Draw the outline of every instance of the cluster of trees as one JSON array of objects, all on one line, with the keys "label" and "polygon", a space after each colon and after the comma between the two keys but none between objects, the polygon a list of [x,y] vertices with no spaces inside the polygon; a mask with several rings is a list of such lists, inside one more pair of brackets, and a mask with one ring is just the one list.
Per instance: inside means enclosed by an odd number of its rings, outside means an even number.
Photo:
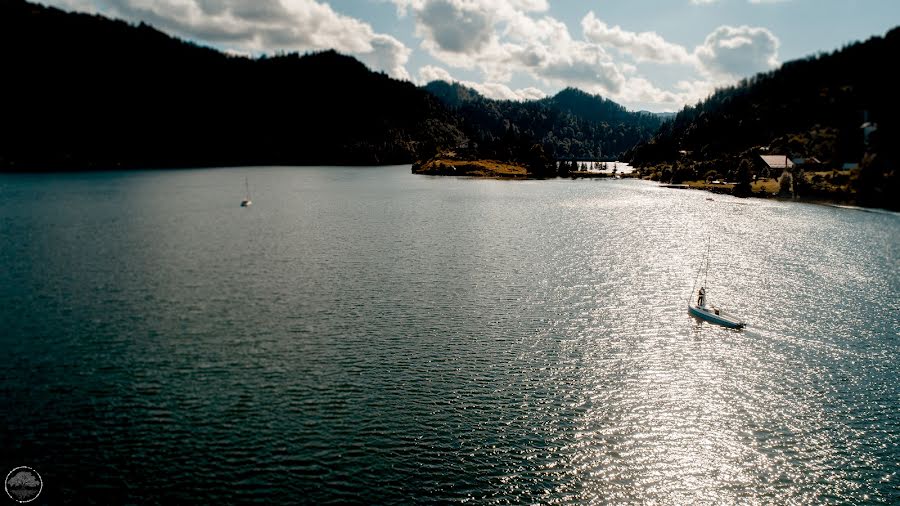
[{"label": "cluster of trees", "polygon": [[637,169],[641,175],[656,181],[678,184],[690,181],[712,181],[716,180],[734,182],[738,179],[738,168],[745,159],[750,164],[751,176],[758,171],[758,165],[752,163],[752,159],[733,156],[710,160],[694,160],[683,156],[678,159],[641,167]]},{"label": "cluster of trees", "polygon": [[[884,77],[884,70],[900,51],[900,28],[895,28],[884,36],[849,45],[829,54],[824,53],[784,64],[781,68],[745,79],[733,86],[721,89],[697,105],[686,107],[670,121],[663,124],[653,139],[634,148],[626,156],[633,164],[641,166],[678,165],[712,163],[715,169],[724,171],[735,177],[741,159],[757,159],[759,154],[774,153],[803,158],[816,157],[826,167],[838,167],[847,162],[862,162],[861,174],[854,179],[860,202],[875,205],[885,205],[898,194],[898,146],[896,142],[900,117],[900,103],[891,80]],[[877,125],[877,130],[870,132],[872,124]],[[870,133],[866,137],[866,122]]]},{"label": "cluster of trees", "polygon": [[555,159],[615,159],[634,146],[650,139],[662,123],[660,116],[645,112],[631,112],[615,102],[571,88],[564,89],[555,96],[533,101],[494,100],[483,97],[475,91],[460,84],[434,81],[424,87],[440,99],[453,111],[461,117],[463,131],[485,156],[503,159],[513,159],[534,143],[539,143],[548,157]]},{"label": "cluster of trees", "polygon": [[[605,171],[609,170],[611,164],[607,162],[590,161],[590,162],[574,160],[561,160],[559,163],[559,173],[566,173],[576,171]],[[613,173],[617,172],[617,169],[614,164],[612,170]]]},{"label": "cluster of trees", "polygon": [[357,60],[329,51],[302,56],[295,54],[256,58],[237,57],[174,39],[146,25],[136,26],[98,16],[70,13],[17,0],[0,0],[0,66],[3,70],[0,89],[4,102],[3,120],[0,124],[0,168],[29,170],[95,167],[153,167],[265,164],[371,164],[406,163],[465,140],[458,118],[432,95],[410,83],[393,80],[383,74],[372,72]]}]

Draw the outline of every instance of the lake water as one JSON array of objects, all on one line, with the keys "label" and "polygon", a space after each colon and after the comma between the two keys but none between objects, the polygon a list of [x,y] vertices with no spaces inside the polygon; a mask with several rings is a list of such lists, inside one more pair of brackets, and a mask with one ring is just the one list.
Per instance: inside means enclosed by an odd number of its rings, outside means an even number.
[{"label": "lake water", "polygon": [[[721,196],[628,180],[499,181],[415,176],[406,168],[260,168],[0,176],[0,271],[2,472],[26,464],[41,473],[45,489],[36,503],[162,504],[205,503],[582,503],[719,504],[898,503],[900,496],[900,219],[897,214]],[[749,328],[735,331],[696,322],[685,311],[711,236],[708,298],[746,319]],[[240,209],[245,175],[249,175],[253,207]]]}]

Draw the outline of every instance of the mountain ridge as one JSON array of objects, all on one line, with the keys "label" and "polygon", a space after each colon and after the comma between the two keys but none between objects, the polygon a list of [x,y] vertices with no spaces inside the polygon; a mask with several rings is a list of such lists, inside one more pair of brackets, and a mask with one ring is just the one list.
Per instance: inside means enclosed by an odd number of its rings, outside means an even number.
[{"label": "mountain ridge", "polygon": [[516,138],[526,137],[542,145],[547,155],[554,159],[572,159],[593,160],[617,158],[639,142],[649,139],[662,123],[662,119],[656,114],[631,111],[611,100],[573,88],[565,88],[553,96],[535,100],[519,101],[489,99],[459,82],[433,81],[423,87],[462,117],[464,129],[471,139],[491,157],[505,158],[514,155],[497,146],[497,139],[506,139],[522,149],[528,149]]},{"label": "mountain ridge", "polygon": [[375,164],[408,163],[464,139],[457,118],[432,95],[407,82],[394,80],[382,73],[373,72],[356,59],[333,51],[252,58],[231,55],[171,37],[145,24],[134,25],[96,15],[72,13],[19,0],[0,0],[0,47],[9,48],[0,64],[9,78],[0,81],[0,93],[10,102],[0,129],[0,167],[9,170],[60,170],[85,168],[210,166],[214,165]]},{"label": "mountain ridge", "polygon": [[[132,24],[98,15],[66,11],[20,0],[0,0],[0,47],[9,48],[0,64],[13,79],[0,80],[0,95],[13,98],[0,127],[0,170],[59,170],[101,168],[216,166],[220,165],[379,164],[406,163],[426,159],[445,149],[473,145],[487,157],[515,162],[534,160],[534,144],[540,144],[549,158],[594,158],[617,155],[654,132],[658,124],[648,116],[630,113],[616,103],[575,90],[563,90],[557,96],[525,103],[490,100],[469,89],[455,88],[465,95],[452,102],[448,96],[436,98],[431,90],[372,71],[356,59],[330,50],[301,55],[294,53],[252,58],[228,53],[170,36],[145,23]],[[586,115],[575,102],[579,100],[610,112],[606,117]]]}]

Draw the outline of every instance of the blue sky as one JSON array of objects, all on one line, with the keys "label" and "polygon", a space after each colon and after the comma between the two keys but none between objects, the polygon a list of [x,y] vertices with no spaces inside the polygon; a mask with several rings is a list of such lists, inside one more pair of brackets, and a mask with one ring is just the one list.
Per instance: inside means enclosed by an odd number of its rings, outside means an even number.
[{"label": "blue sky", "polygon": [[332,48],[357,57],[372,68],[420,84],[437,78],[462,82],[493,98],[526,99],[550,95],[569,85],[605,96],[635,110],[673,111],[705,97],[714,89],[792,59],[839,48],[847,43],[882,34],[900,23],[900,0],[317,0],[54,0],[42,2],[69,10],[99,13],[133,22],[144,21],[168,33],[228,51],[253,55],[283,51],[303,52]]}]

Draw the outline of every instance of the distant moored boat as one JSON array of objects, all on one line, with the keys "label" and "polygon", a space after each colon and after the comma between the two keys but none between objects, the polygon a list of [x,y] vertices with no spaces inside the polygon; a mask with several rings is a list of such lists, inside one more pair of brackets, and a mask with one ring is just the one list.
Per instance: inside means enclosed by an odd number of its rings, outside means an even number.
[{"label": "distant moored boat", "polygon": [[245,199],[240,203],[241,207],[247,207],[251,205],[252,203],[250,196],[248,180],[245,176]]}]

